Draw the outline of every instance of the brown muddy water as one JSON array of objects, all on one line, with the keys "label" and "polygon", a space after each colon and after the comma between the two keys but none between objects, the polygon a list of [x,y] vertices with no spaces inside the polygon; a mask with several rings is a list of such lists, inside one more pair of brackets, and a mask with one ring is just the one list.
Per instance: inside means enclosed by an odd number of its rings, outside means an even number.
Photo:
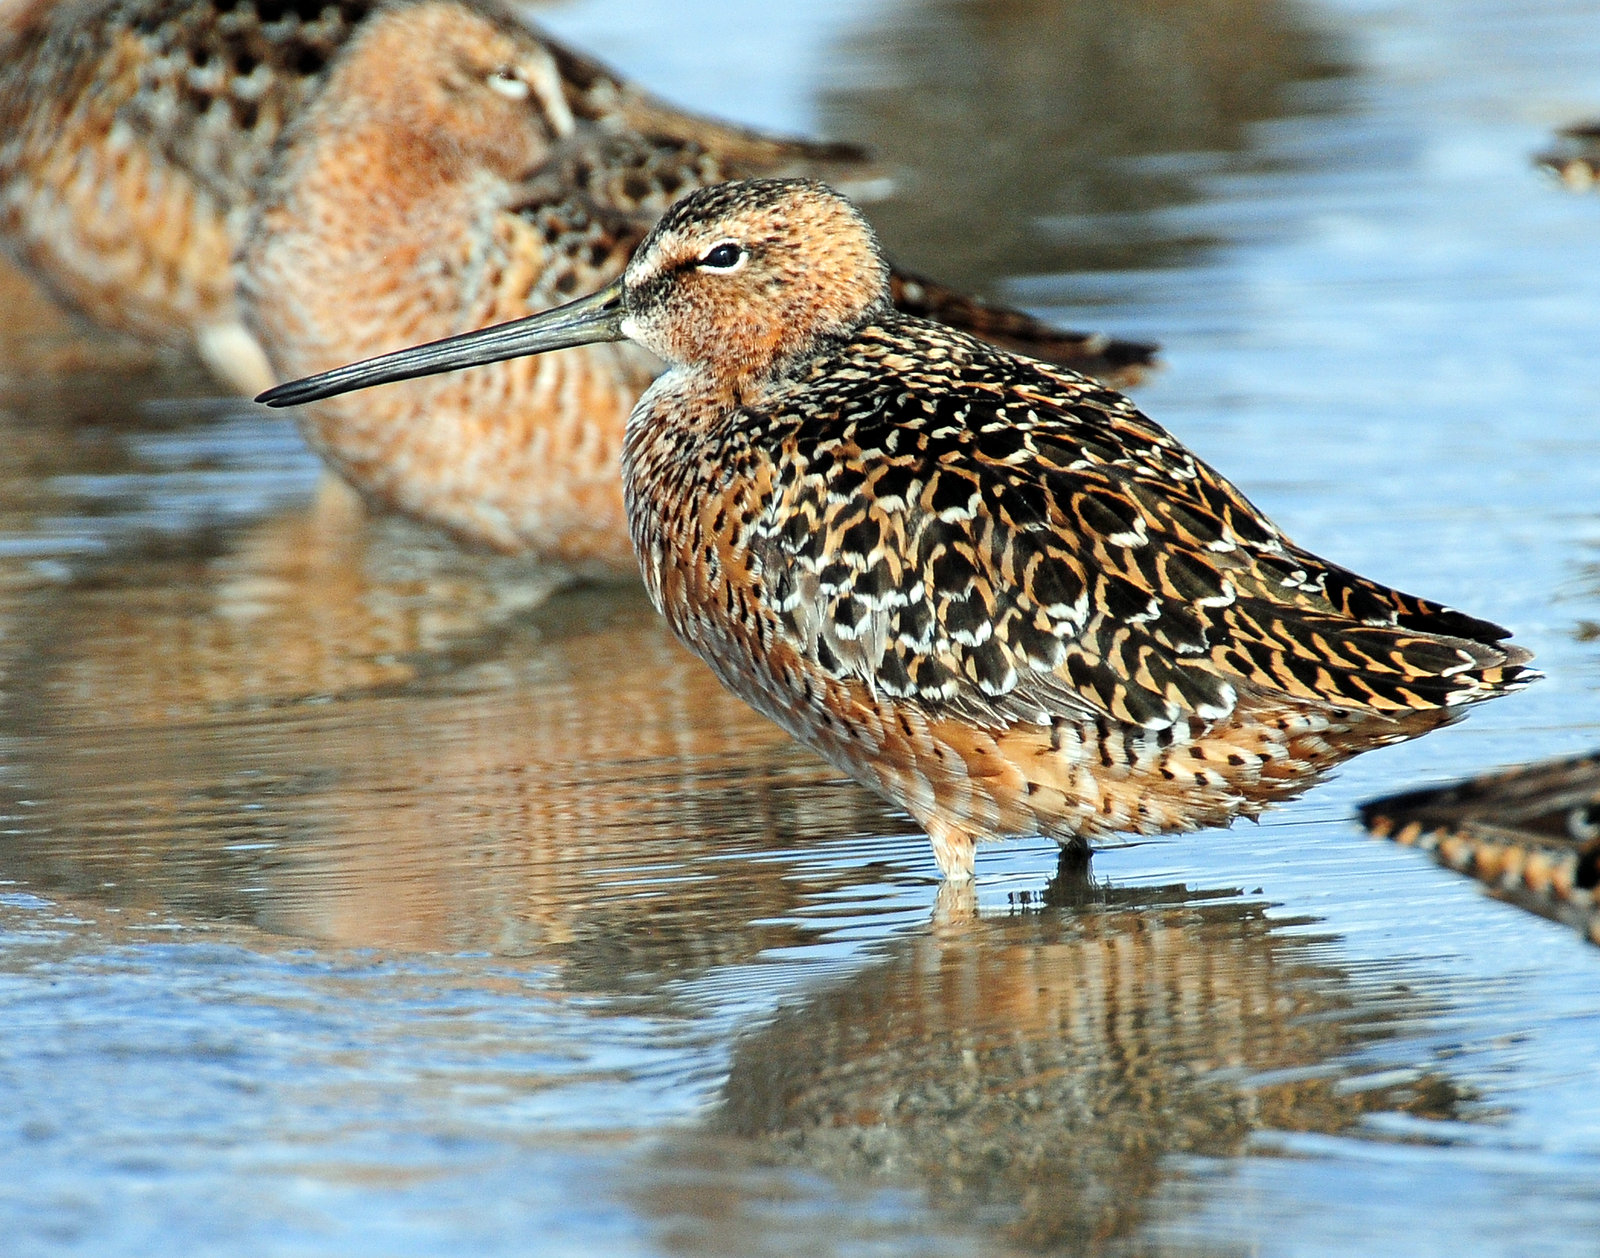
[{"label": "brown muddy water", "polygon": [[553,28],[683,103],[751,122],[867,140],[899,170],[901,190],[874,214],[904,261],[1063,320],[1163,341],[1168,366],[1139,399],[1305,544],[1357,570],[1517,627],[1549,678],[1417,743],[1372,754],[1261,824],[1103,851],[1088,881],[1057,877],[1051,844],[1019,842],[981,852],[975,909],[940,895],[924,838],[720,692],[629,589],[563,589],[556,573],[465,555],[411,527],[369,523],[326,490],[289,422],[73,329],[7,278],[0,366],[0,1245],[14,1255],[1593,1254],[1600,1250],[1600,948],[1500,902],[1414,852],[1367,838],[1351,818],[1361,799],[1600,742],[1600,199],[1568,194],[1530,165],[1555,126],[1600,113],[1600,4],[1482,0],[910,0],[794,6],[703,0],[639,12],[624,0],[585,0],[539,11]]}]

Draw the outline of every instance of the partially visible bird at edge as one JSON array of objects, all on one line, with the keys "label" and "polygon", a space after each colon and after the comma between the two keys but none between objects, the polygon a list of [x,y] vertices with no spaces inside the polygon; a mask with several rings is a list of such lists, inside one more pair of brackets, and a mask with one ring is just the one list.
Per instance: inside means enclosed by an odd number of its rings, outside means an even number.
[{"label": "partially visible bird at edge", "polygon": [[[882,182],[882,171],[853,146],[764,135],[675,110],[488,0],[92,0],[84,5],[32,0],[10,39],[0,75],[0,227],[16,255],[68,302],[100,323],[156,341],[191,341],[213,368],[246,392],[405,344],[466,331],[557,305],[614,279],[661,211],[691,189],[743,176],[805,173],[851,188]],[[308,408],[299,418],[310,444],[373,505],[430,521],[470,543],[613,571],[633,571],[617,471],[626,416],[661,364],[639,346],[598,346],[478,375]],[[1126,384],[1152,363],[1153,346],[1064,331],[901,272],[892,287],[901,308]]]},{"label": "partially visible bird at edge", "polygon": [[1600,756],[1600,752],[1495,771],[1447,786],[1411,791],[1372,801],[1361,807],[1361,821],[1373,834],[1433,853],[1440,863],[1478,879],[1494,893],[1524,908],[1578,928],[1592,943],[1600,944]]},{"label": "partially visible bird at edge", "polygon": [[1416,735],[1536,676],[1501,627],[1365,579],[1296,547],[1231,485],[1106,384],[895,309],[888,269],[872,229],[851,202],[814,180],[750,180],[699,190],[667,210],[612,285],[551,312],[351,366],[269,391],[260,400],[286,406],[380,383],[568,347],[628,339],[670,364],[629,417],[622,462],[631,535],[648,592],[674,631],[734,692],[839,768],[907,810],[926,831],[946,878],[971,879],[977,840],[1013,834],[1045,834],[1078,851],[1100,835],[1217,826],[1295,793],[1349,754]]},{"label": "partially visible bird at edge", "polygon": [[1539,166],[1553,175],[1571,190],[1579,192],[1590,191],[1600,185],[1600,120],[1566,127],[1557,133],[1558,147],[1537,155],[1536,161]]}]

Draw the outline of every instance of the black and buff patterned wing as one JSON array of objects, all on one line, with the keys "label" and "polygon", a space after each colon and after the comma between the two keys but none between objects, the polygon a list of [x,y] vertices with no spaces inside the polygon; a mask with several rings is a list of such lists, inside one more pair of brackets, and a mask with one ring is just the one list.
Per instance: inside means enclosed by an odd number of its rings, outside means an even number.
[{"label": "black and buff patterned wing", "polygon": [[1452,785],[1411,791],[1369,802],[1361,808],[1362,821],[1371,830],[1394,837],[1408,829],[1414,834],[1460,834],[1484,840],[1587,849],[1591,857],[1580,881],[1592,890],[1600,881],[1600,785],[1600,752],[1588,755],[1501,770]]},{"label": "black and buff patterned wing", "polygon": [[794,426],[784,441],[777,496],[754,543],[768,600],[800,651],[833,676],[856,679],[882,694],[994,727],[1102,714],[1145,729],[1226,718],[1241,703],[1276,699],[1394,715],[1483,699],[1517,681],[1524,652],[1498,645],[1506,630],[1359,578],[1295,548],[1234,489],[1123,398],[1086,378],[996,355],[981,343],[915,319],[869,330],[791,385]]},{"label": "black and buff patterned wing", "polygon": [[1135,385],[1157,364],[1157,344],[1059,328],[1013,308],[982,300],[895,267],[891,277],[891,300],[902,314],[931,319],[946,326],[974,334],[991,344],[1101,379],[1121,389]]},{"label": "black and buff patterned wing", "polygon": [[1361,821],[1372,833],[1433,852],[1440,862],[1482,881],[1494,893],[1532,911],[1577,926],[1592,942],[1600,943],[1600,752],[1502,770],[1452,785],[1418,790],[1371,801],[1361,807]]}]

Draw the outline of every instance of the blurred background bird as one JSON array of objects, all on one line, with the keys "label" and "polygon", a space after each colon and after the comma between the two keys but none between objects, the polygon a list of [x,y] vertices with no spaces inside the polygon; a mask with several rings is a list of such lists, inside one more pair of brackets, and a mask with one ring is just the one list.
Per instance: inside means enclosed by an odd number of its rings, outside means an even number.
[{"label": "blurred background bird", "polygon": [[[491,3],[415,0],[394,4],[136,0],[84,5],[32,3],[12,15],[0,87],[0,225],[15,255],[67,302],[102,325],[167,345],[190,345],[219,376],[244,393],[402,344],[451,334],[548,307],[611,280],[661,210],[691,189],[738,176],[803,172],[865,191],[883,174],[855,147],[768,136],[677,111]],[[599,571],[631,572],[616,466],[625,415],[660,365],[636,349],[609,347],[507,368],[469,382],[397,387],[380,396],[315,408],[302,417],[308,440],[368,501],[440,525],[463,540],[510,552],[529,551]],[[901,306],[1126,384],[1152,361],[1153,346],[1064,331],[903,273],[894,279]]]},{"label": "blurred background bird", "polygon": [[1539,166],[1557,178],[1570,189],[1581,192],[1592,190],[1600,181],[1600,120],[1562,128],[1557,134],[1556,147],[1538,155],[1536,160]]}]

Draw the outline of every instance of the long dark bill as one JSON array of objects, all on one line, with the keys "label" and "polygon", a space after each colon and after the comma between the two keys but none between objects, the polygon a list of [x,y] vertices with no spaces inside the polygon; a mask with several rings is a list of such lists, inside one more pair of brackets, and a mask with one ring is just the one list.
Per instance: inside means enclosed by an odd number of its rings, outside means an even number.
[{"label": "long dark bill", "polygon": [[620,278],[595,294],[539,314],[377,357],[279,385],[260,394],[255,400],[275,408],[301,405],[364,388],[593,343],[624,339],[621,324],[625,314]]}]

